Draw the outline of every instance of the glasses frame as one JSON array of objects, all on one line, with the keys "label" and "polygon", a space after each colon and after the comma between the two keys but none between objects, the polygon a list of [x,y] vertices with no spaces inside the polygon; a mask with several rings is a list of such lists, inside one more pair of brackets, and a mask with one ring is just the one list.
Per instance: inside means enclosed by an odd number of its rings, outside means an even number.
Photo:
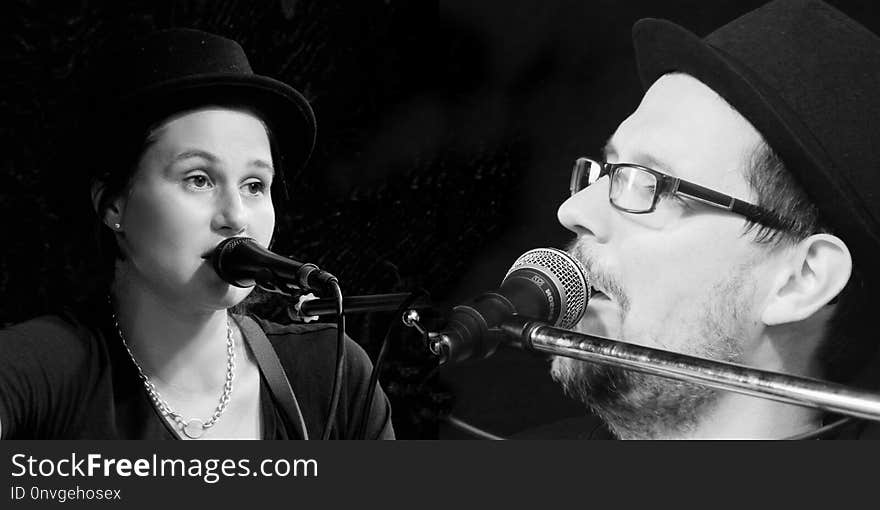
[{"label": "glasses frame", "polygon": [[590,158],[580,157],[576,161],[572,171],[570,186],[571,197],[592,184],[579,188],[584,175],[588,175],[590,164],[595,163],[600,166],[600,171],[594,183],[606,175],[613,181],[614,175],[619,169],[627,167],[635,168],[649,173],[655,177],[657,181],[650,208],[645,210],[624,208],[616,204],[612,199],[610,182],[608,197],[610,204],[618,209],[631,214],[645,214],[654,212],[661,197],[665,195],[678,195],[695,200],[701,203],[735,213],[753,222],[776,229],[784,230],[786,223],[776,214],[764,208],[711,189],[664,173],[641,165],[630,163],[610,163]]}]

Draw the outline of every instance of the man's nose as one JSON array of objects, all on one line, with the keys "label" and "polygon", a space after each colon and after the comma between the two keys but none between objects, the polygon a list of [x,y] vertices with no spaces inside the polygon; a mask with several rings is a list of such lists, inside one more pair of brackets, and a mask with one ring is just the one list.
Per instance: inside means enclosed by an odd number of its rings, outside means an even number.
[{"label": "man's nose", "polygon": [[593,236],[598,243],[607,241],[609,232],[608,223],[612,207],[609,201],[609,180],[607,176],[601,178],[593,184],[581,190],[569,198],[559,207],[557,215],[559,222],[566,228],[580,236],[584,235]]}]

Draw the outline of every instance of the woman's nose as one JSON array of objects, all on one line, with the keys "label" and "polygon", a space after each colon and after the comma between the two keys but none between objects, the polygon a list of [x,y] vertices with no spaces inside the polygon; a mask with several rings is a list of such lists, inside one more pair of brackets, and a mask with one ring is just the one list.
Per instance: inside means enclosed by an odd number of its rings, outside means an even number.
[{"label": "woman's nose", "polygon": [[240,194],[237,189],[225,189],[218,198],[218,206],[212,222],[212,227],[218,231],[227,231],[233,234],[242,234],[247,228],[248,212]]}]

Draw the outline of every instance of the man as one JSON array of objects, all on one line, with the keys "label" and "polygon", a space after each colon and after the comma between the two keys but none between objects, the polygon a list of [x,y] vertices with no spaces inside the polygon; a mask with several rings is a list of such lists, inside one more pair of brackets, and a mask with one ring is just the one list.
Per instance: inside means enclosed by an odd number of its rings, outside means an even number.
[{"label": "man", "polygon": [[[880,119],[880,38],[830,6],[816,0],[777,0],[732,22],[702,40],[671,22],[647,19],[635,24],[633,35],[640,74],[647,91],[635,112],[618,126],[601,154],[577,160],[572,181],[572,195],[559,209],[559,222],[578,235],[570,250],[586,266],[597,292],[577,330],[648,346],[795,375],[852,383],[865,370],[878,341],[866,326],[872,312],[869,298],[878,280],[875,260],[880,252],[880,136],[875,125]],[[559,357],[553,362],[552,375],[571,393],[586,402],[619,438],[756,438],[813,437],[837,419],[817,410]]]}]

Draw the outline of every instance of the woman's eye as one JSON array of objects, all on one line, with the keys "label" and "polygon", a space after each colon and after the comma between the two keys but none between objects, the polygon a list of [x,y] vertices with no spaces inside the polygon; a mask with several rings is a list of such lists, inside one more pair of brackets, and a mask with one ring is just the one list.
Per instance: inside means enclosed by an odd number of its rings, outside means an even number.
[{"label": "woman's eye", "polygon": [[248,194],[257,195],[261,194],[265,192],[266,186],[262,181],[253,181],[244,184],[244,186]]},{"label": "woman's eye", "polygon": [[185,180],[190,187],[197,189],[205,189],[210,185],[210,181],[206,175],[199,174],[188,177]]}]

